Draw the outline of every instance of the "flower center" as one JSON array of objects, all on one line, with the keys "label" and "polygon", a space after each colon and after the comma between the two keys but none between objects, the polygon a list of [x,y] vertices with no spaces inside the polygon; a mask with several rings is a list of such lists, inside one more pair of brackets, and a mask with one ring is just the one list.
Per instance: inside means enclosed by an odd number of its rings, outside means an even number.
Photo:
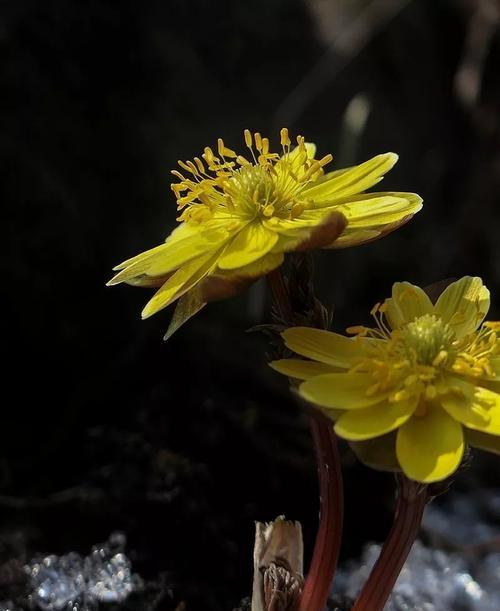
[{"label": "flower center", "polygon": [[182,212],[177,220],[189,222],[200,223],[210,219],[216,211],[225,212],[247,219],[261,218],[274,219],[294,219],[301,215],[304,210],[313,204],[300,195],[306,186],[323,175],[323,166],[331,161],[332,156],[328,155],[317,161],[310,153],[302,136],[297,137],[297,148],[291,152],[288,130],[281,129],[282,156],[270,152],[268,139],[245,130],[245,142],[251,154],[250,160],[227,148],[221,138],[218,142],[218,156],[207,146],[201,158],[195,157],[193,161],[179,161],[180,167],[191,176],[187,177],[176,169],[172,173],[181,181],[171,185],[176,196],[178,207]]},{"label": "flower center", "polygon": [[[494,377],[500,361],[500,323],[486,322],[474,333],[458,338],[451,325],[444,322],[439,316],[428,314],[418,317],[401,328],[393,330],[388,326],[384,316],[386,309],[385,304],[377,303],[371,311],[377,326],[373,328],[359,326],[347,328],[348,333],[374,340],[365,344],[363,348],[365,355],[360,357],[350,370],[369,374],[373,382],[366,390],[367,395],[378,395],[388,397],[389,401],[415,400],[419,402],[415,412],[415,416],[423,416],[427,410],[426,401],[434,399],[438,393],[448,392],[450,387],[443,373],[447,372],[470,378]],[[453,386],[453,392],[461,392]]]},{"label": "flower center", "polygon": [[390,401],[410,400],[412,397],[416,399],[424,393],[427,399],[433,399],[437,392],[436,384],[439,378],[439,370],[450,365],[456,358],[458,347],[453,329],[440,318],[434,315],[422,315],[400,329],[391,330],[384,320],[385,306],[378,304],[371,311],[377,323],[377,328],[355,327],[348,329],[349,332],[377,340],[376,342],[367,345],[367,355],[359,360],[352,369],[371,374],[374,383],[367,389],[367,394],[387,393]]},{"label": "flower center", "polygon": [[401,338],[404,343],[405,351],[409,359],[415,359],[418,364],[436,366],[443,363],[447,360],[455,338],[455,333],[449,326],[436,316],[427,314],[417,318],[412,322],[407,324],[401,331]]},{"label": "flower center", "polygon": [[278,217],[288,219],[297,218],[303,211],[305,206],[296,199],[302,189],[302,185],[292,179],[288,181],[281,180],[267,168],[259,165],[247,165],[238,170],[222,185],[226,199],[226,206],[242,215],[247,215],[251,217],[260,216],[266,218]]}]

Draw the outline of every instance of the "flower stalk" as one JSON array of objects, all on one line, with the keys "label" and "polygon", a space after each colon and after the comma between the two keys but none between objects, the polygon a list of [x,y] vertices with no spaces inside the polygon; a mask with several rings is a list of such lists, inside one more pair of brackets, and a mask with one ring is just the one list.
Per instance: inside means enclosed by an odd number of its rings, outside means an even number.
[{"label": "flower stalk", "polygon": [[268,282],[272,295],[273,301],[273,305],[279,318],[290,324],[293,318],[293,310],[287,286],[280,268],[271,271],[267,276]]},{"label": "flower stalk", "polygon": [[[342,537],[343,517],[343,488],[341,468],[336,436],[333,430],[332,422],[318,409],[310,407],[309,416],[310,429],[313,441],[318,471],[320,506],[320,521],[317,533],[310,566],[305,582],[303,592],[298,605],[298,611],[322,611],[326,607],[338,561]],[[279,318],[286,324],[293,324],[294,312],[288,286],[286,284],[280,269],[272,271],[267,277],[273,297],[273,304]]]},{"label": "flower stalk", "polygon": [[419,531],[423,514],[426,504],[430,499],[427,486],[418,483],[401,474],[398,478],[398,496],[393,525],[379,556],[351,611],[382,611],[391,593]]},{"label": "flower stalk", "polygon": [[310,566],[298,608],[299,611],[321,611],[325,608],[331,589],[338,561],[342,537],[343,517],[343,491],[341,467],[336,437],[330,420],[314,407],[310,414],[310,426],[314,444],[318,468],[320,501],[320,521]]}]

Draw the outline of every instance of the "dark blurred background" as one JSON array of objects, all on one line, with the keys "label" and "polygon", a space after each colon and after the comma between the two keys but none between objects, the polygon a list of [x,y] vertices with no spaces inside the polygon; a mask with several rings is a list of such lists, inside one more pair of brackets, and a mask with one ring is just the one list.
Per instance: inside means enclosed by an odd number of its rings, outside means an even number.
[{"label": "dark blurred background", "polygon": [[[320,154],[333,153],[337,167],[358,163],[379,152],[398,151],[401,160],[384,181],[384,189],[419,192],[426,205],[408,226],[378,242],[350,250],[316,254],[317,293],[326,305],[335,305],[334,327],[364,322],[373,303],[387,295],[395,279],[423,284],[466,274],[481,275],[493,293],[493,318],[500,316],[500,78],[499,8],[495,0],[254,0],[250,2],[194,0],[86,0],[5,0],[0,7],[2,207],[3,246],[0,257],[4,312],[1,319],[3,398],[0,456],[0,561],[37,552],[85,551],[117,529],[126,533],[135,569],[147,580],[162,581],[171,591],[158,602],[157,609],[173,609],[183,600],[189,609],[228,610],[250,591],[254,520],[270,520],[282,513],[303,523],[308,557],[317,521],[316,477],[306,420],[288,395],[286,383],[266,367],[267,338],[244,330],[270,320],[265,285],[257,285],[241,297],[211,305],[166,343],[161,341],[170,317],[168,310],[142,323],[138,315],[150,292],[129,287],[104,288],[114,264],[162,241],[176,223],[169,171],[179,158],[191,158],[221,136],[232,149],[241,145],[243,128],[261,131],[277,143],[280,126],[318,143]],[[393,477],[364,469],[344,448],[347,506],[344,558],[356,557],[365,541],[382,539],[391,521]]]}]

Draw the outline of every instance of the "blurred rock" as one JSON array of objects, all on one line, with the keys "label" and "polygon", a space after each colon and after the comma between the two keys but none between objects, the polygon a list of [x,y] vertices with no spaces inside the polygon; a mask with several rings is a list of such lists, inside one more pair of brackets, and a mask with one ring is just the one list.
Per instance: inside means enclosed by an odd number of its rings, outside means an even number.
[{"label": "blurred rock", "polygon": [[[496,491],[482,490],[470,495],[450,495],[443,504],[430,505],[425,512],[422,533],[437,547],[442,547],[447,549],[434,549],[417,540],[412,550],[386,607],[386,611],[494,611],[500,610],[500,551],[497,551],[500,532],[498,525],[500,516],[500,495]],[[349,564],[338,573],[334,591],[354,600],[366,580],[380,552],[380,546],[373,544],[365,547],[361,561]]]}]

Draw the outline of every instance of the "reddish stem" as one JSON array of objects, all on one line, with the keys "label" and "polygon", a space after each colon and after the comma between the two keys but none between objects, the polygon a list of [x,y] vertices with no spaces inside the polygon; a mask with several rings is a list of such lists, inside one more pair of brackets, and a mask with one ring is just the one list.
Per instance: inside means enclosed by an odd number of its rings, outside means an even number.
[{"label": "reddish stem", "polygon": [[313,438],[318,469],[320,494],[320,522],[317,534],[311,563],[298,609],[298,611],[321,611],[325,608],[331,590],[339,556],[342,535],[343,519],[343,489],[340,462],[336,439],[331,421],[318,410],[313,409],[310,418],[310,425]]},{"label": "reddish stem", "polygon": [[[297,611],[324,611],[331,590],[340,550],[343,522],[343,489],[341,469],[336,437],[333,430],[332,422],[319,410],[312,408],[310,414],[310,426],[318,469],[320,505],[320,520],[309,571],[305,581],[303,593]],[[285,324],[293,324],[293,311],[288,290],[280,269],[271,272],[267,277],[272,292],[274,305],[278,314]]]},{"label": "reddish stem", "polygon": [[416,483],[402,475],[398,477],[399,491],[393,524],[390,532],[383,546],[379,557],[376,562],[351,611],[382,611],[390,595],[419,531],[425,506],[429,498],[426,486]]}]

